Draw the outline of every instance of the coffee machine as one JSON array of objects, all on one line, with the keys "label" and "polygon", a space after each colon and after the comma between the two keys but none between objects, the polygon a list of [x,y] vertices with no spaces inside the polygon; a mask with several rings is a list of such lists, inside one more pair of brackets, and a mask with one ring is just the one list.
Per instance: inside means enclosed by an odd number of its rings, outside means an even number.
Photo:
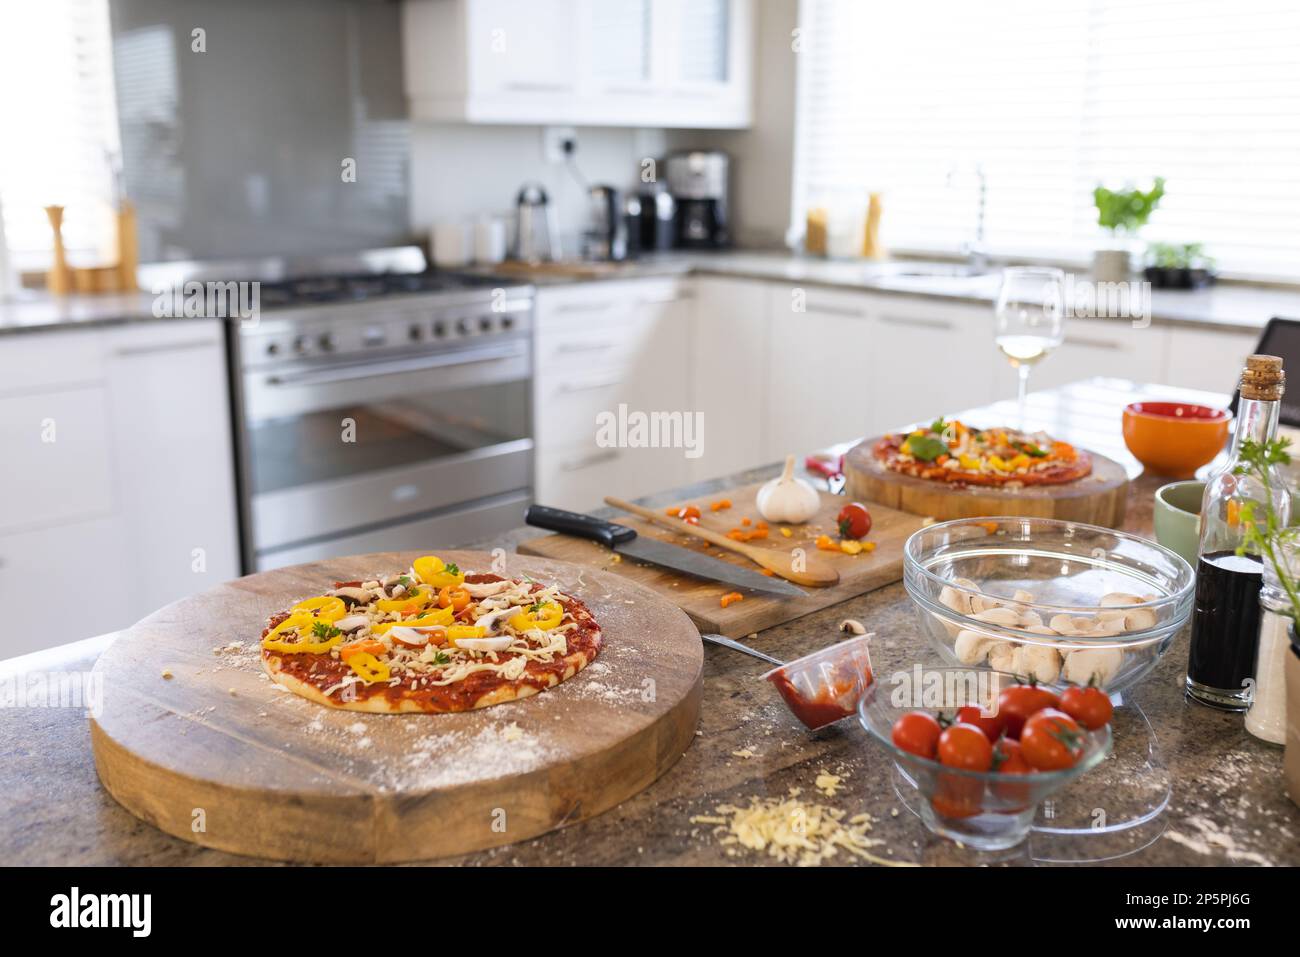
[{"label": "coffee machine", "polygon": [[706,249],[725,247],[730,241],[728,210],[729,157],[721,151],[688,151],[669,155],[665,162],[668,189],[675,203],[674,245],[680,248]]}]

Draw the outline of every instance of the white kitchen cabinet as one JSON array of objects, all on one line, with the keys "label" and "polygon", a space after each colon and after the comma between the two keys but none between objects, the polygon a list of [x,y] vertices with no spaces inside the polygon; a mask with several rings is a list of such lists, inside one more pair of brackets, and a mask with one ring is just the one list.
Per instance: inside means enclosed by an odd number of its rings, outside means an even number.
[{"label": "white kitchen cabinet", "polygon": [[764,410],[766,423],[762,452],[764,461],[775,461],[791,453],[801,456],[828,445],[867,435],[872,427],[874,402],[873,357],[880,349],[873,340],[870,296],[860,293],[774,283],[769,285],[767,323],[769,340]]},{"label": "white kitchen cabinet", "polygon": [[414,120],[493,123],[690,128],[746,128],[751,121],[753,0],[404,0],[403,11],[404,78]]},{"label": "white kitchen cabinet", "polygon": [[[691,305],[689,284],[673,278],[585,283],[539,290],[536,304],[537,358],[534,382],[535,490],[537,499],[545,504],[581,510],[598,508],[604,495],[635,497],[687,482],[690,471],[687,442],[696,436],[685,431],[686,416],[692,416],[690,336]],[[682,425],[662,437],[679,443],[652,447],[637,443],[635,435],[600,435],[601,417],[632,424],[635,416],[675,416]]]},{"label": "white kitchen cabinet", "polygon": [[871,421],[871,434],[878,434],[990,402],[994,397],[995,366],[1000,356],[994,348],[992,311],[988,306],[945,302],[925,298],[888,296],[874,300],[872,309],[874,366],[871,379],[875,399]]},{"label": "white kitchen cabinet", "polygon": [[[1168,327],[1152,325],[1143,328],[1135,327],[1130,320],[1066,318],[1064,322],[1064,340],[1061,346],[1035,366],[1030,376],[1030,388],[1036,390],[1050,388],[1095,376],[1126,378],[1141,382],[1161,382],[1165,371],[1165,357],[1168,346]],[[1016,376],[1009,363],[1002,359],[998,397],[1013,397],[1016,393]]]},{"label": "white kitchen cabinet", "polygon": [[703,415],[704,431],[702,454],[691,462],[691,479],[699,480],[733,474],[766,462],[763,438],[766,422],[766,395],[768,390],[764,373],[768,367],[768,283],[726,278],[702,277],[694,281],[694,314],[689,339],[692,362],[692,396],[694,407]]},{"label": "white kitchen cabinet", "polygon": [[1166,369],[1161,381],[1173,386],[1228,393],[1235,390],[1247,357],[1254,353],[1262,331],[1232,332],[1217,330],[1201,330],[1186,325],[1169,328]]},{"label": "white kitchen cabinet", "polygon": [[[0,659],[124,627],[171,601],[239,575],[236,507],[224,336],[219,321],[167,321],[76,331],[60,330],[0,338],[0,369],[21,367],[22,372],[0,382],[0,439],[13,458],[6,461],[0,510],[0,598],[11,611],[10,627],[0,637]],[[65,607],[70,574],[76,575],[76,614],[49,614],[50,607]]]}]

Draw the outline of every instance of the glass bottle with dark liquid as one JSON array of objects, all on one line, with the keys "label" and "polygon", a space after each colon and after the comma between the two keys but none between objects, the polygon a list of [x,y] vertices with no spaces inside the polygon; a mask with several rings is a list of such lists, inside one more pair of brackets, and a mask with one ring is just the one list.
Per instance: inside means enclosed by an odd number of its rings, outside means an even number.
[{"label": "glass bottle with dark liquid", "polygon": [[1267,484],[1253,475],[1237,475],[1242,446],[1247,439],[1263,444],[1275,436],[1285,379],[1280,357],[1250,356],[1242,378],[1235,433],[1227,463],[1208,480],[1202,503],[1196,586],[1186,687],[1188,695],[1199,702],[1224,710],[1243,711],[1249,708],[1260,624],[1259,596],[1263,580],[1263,561],[1257,553],[1236,554],[1245,539],[1244,507],[1253,502],[1258,521],[1270,503],[1284,525],[1289,518],[1290,498],[1283,474],[1275,468],[1270,468]]}]

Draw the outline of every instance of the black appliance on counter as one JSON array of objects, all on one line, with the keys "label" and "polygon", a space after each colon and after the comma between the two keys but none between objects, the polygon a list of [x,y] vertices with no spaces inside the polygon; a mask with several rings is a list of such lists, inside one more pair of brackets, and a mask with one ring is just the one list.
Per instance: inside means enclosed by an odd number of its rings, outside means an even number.
[{"label": "black appliance on counter", "polygon": [[679,248],[698,249],[720,248],[728,245],[730,240],[728,212],[729,157],[721,151],[688,151],[669,155],[665,163],[668,188],[675,205],[674,245]]}]

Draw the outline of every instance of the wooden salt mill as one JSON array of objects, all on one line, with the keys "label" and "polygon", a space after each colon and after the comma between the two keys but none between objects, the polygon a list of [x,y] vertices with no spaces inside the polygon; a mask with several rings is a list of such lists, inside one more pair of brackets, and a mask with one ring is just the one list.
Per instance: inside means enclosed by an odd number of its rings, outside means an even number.
[{"label": "wooden salt mill", "polygon": [[45,210],[53,232],[53,262],[46,276],[48,292],[57,296],[65,296],[71,291],[71,276],[67,262],[66,251],[61,231],[64,210],[63,206],[46,206]]}]

